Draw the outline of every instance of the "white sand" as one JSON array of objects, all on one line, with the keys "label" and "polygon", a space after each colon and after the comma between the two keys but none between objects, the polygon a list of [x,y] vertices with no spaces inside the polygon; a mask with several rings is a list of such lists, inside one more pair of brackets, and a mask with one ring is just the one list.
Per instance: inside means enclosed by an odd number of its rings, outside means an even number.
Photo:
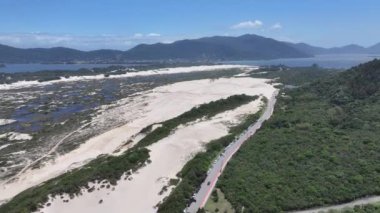
[{"label": "white sand", "polygon": [[130,122],[123,126],[111,130],[93,138],[85,142],[77,149],[71,152],[56,158],[54,162],[50,161],[44,166],[38,169],[32,170],[28,170],[19,176],[17,181],[5,184],[3,182],[0,187],[0,201],[8,199],[14,196],[20,192],[30,187],[57,176],[70,169],[78,167],[89,160],[101,154],[111,153],[137,133],[143,128],[151,124],[160,122],[177,116],[189,110],[194,106],[227,97],[236,94],[258,95],[262,94],[268,97],[270,97],[274,90],[273,86],[267,84],[265,79],[241,78],[223,78],[215,80],[200,80],[177,83],[165,86],[159,87],[150,92],[133,99],[134,101],[126,105],[124,115],[115,114],[114,116],[131,116]]},{"label": "white sand", "polygon": [[10,153],[10,155],[21,155],[26,153],[26,151],[24,150],[20,151],[18,151],[16,152]]},{"label": "white sand", "polygon": [[257,72],[251,74],[267,74],[266,70],[265,72]]},{"label": "white sand", "polygon": [[236,65],[206,65],[202,66],[198,66],[182,67],[159,69],[149,70],[145,71],[133,72],[128,72],[125,74],[116,75],[112,75],[106,78],[102,73],[101,75],[87,76],[74,76],[67,78],[62,77],[61,79],[44,82],[34,81],[20,81],[9,84],[0,84],[0,90],[18,89],[27,87],[36,86],[43,86],[50,85],[55,83],[66,82],[80,81],[93,80],[117,78],[121,78],[141,76],[145,76],[167,74],[185,73],[194,72],[211,71],[224,70],[228,69],[237,68],[252,69],[252,66]]},{"label": "white sand", "polygon": [[[65,204],[61,198],[51,200],[51,206],[43,209],[40,211],[47,213],[82,212],[83,210],[94,213],[109,212],[117,213],[128,212],[155,212],[154,206],[160,202],[169,194],[173,187],[166,192],[160,195],[159,194],[163,187],[168,185],[169,178],[176,178],[176,175],[186,163],[189,160],[197,153],[204,149],[204,144],[212,140],[222,137],[228,133],[228,126],[235,124],[245,115],[257,112],[261,101],[257,100],[242,106],[234,110],[221,113],[208,120],[205,120],[183,126],[175,131],[172,135],[148,147],[151,151],[150,154],[152,162],[139,170],[137,173],[132,175],[132,180],[120,180],[114,191],[107,189],[96,190],[91,193],[86,192],[81,196],[75,198]],[[99,204],[100,199],[104,202]]]},{"label": "white sand", "polygon": [[18,140],[16,141],[23,140],[31,140],[33,137],[30,135],[25,133],[11,132],[7,132],[9,133],[5,133],[1,135],[0,134],[0,139],[2,138],[6,138],[11,141]]},{"label": "white sand", "polygon": [[[6,144],[1,146],[0,145],[0,150],[1,150],[13,144]],[[1,139],[1,134],[0,137]]]},{"label": "white sand", "polygon": [[0,126],[10,124],[16,122],[16,120],[10,119],[0,119]]}]

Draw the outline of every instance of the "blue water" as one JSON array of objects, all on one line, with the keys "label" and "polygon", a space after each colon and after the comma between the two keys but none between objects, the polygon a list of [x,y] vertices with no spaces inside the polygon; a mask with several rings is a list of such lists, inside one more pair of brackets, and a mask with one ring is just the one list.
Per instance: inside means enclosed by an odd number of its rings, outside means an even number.
[{"label": "blue water", "polygon": [[108,67],[114,65],[119,65],[124,66],[121,64],[5,64],[6,66],[0,68],[0,72],[10,73],[25,72],[33,72],[45,70],[69,70],[74,71],[83,68],[91,69],[92,68],[99,68]]},{"label": "blue water", "polygon": [[310,58],[283,59],[265,60],[241,61],[229,61],[223,63],[230,64],[256,65],[260,66],[269,65],[285,65],[291,67],[299,67],[310,66],[317,63],[320,67],[329,68],[345,69],[354,66],[358,65],[358,64],[370,61],[376,58],[380,58],[380,55],[355,54],[338,54],[336,55],[318,55],[314,57]]},{"label": "blue water", "polygon": [[[257,65],[278,65],[280,64],[292,67],[309,66],[316,64],[322,67],[327,68],[349,68],[357,65],[361,63],[367,62],[376,58],[380,58],[380,55],[354,54],[339,54],[335,55],[318,55],[312,58],[281,59],[267,60],[234,61],[226,61],[222,63],[229,64],[234,64]],[[21,72],[34,72],[44,70],[77,70],[83,68],[91,69],[92,68],[99,68],[106,67],[114,65],[124,65],[122,64],[6,64],[6,67],[0,68],[0,72],[12,73]]]}]

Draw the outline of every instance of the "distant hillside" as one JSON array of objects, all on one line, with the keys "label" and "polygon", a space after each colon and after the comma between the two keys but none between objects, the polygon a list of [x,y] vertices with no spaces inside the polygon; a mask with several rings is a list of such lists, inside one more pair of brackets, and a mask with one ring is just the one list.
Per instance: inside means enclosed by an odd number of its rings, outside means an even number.
[{"label": "distant hillside", "polygon": [[83,51],[67,48],[60,47],[52,48],[39,48],[25,49],[10,47],[11,46],[0,45],[0,63],[63,63],[61,62],[73,63],[82,61],[95,63],[122,62],[134,60],[241,60],[264,59],[289,58],[309,57],[312,56],[301,51],[282,42],[276,40],[255,35],[245,35],[238,37],[225,37],[219,36],[196,39],[188,40],[182,40],[167,44],[158,43],[156,44],[141,44],[127,51],[109,50]]},{"label": "distant hillside", "polygon": [[321,54],[325,54],[327,53],[327,49],[325,48],[313,46],[305,43],[287,43],[288,45],[292,47],[308,54],[317,55]]},{"label": "distant hillside", "polygon": [[63,47],[47,48],[36,48],[24,49],[12,47],[4,45],[0,45],[0,63],[77,63],[81,62],[94,63],[121,63],[131,61],[154,61],[158,60],[207,61],[238,60],[254,60],[267,59],[312,57],[319,54],[355,54],[359,53],[374,54],[380,54],[380,43],[371,47],[366,48],[358,45],[349,45],[341,47],[329,48],[316,47],[305,43],[293,43],[277,41],[273,39],[251,34],[248,34],[237,37],[221,36],[207,37],[196,39],[181,40],[171,43],[141,44],[127,51],[109,50],[82,51]]},{"label": "distant hillside", "polygon": [[100,61],[113,60],[118,58],[122,53],[122,51],[112,50],[102,50],[90,51],[86,52],[73,49],[60,47],[52,48],[34,48],[26,49],[16,48],[4,45],[0,45],[0,63],[46,63],[65,62],[88,61]]},{"label": "distant hillside", "polygon": [[331,53],[339,54],[356,53],[367,53],[367,49],[361,46],[353,44],[349,45],[348,45],[341,47],[337,47],[328,49],[328,52]]},{"label": "distant hillside", "polygon": [[266,59],[311,57],[312,56],[276,40],[255,35],[244,35],[237,37],[216,36],[190,40],[183,40],[168,44],[163,44],[161,43],[149,45],[143,44],[131,49],[124,54],[125,58],[140,60],[144,59],[151,60],[183,59],[200,60],[245,60]]},{"label": "distant hillside", "polygon": [[312,55],[325,54],[380,54],[380,43],[373,46],[367,48],[357,45],[353,44],[340,47],[326,48],[318,47],[303,43],[288,43],[288,45],[298,50]]},{"label": "distant hillside", "polygon": [[380,43],[376,44],[372,46],[369,48],[368,47],[369,53],[373,54],[380,53]]}]

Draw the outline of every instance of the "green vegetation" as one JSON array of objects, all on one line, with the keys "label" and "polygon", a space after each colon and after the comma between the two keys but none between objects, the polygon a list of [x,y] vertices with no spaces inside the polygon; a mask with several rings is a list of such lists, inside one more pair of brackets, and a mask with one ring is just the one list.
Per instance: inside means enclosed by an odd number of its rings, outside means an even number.
[{"label": "green vegetation", "polygon": [[229,135],[213,141],[212,141],[206,145],[206,152],[198,153],[193,159],[188,162],[177,176],[182,179],[177,186],[163,202],[159,207],[158,212],[162,213],[167,212],[167,213],[176,212],[182,212],[191,201],[192,196],[204,180],[206,178],[207,172],[212,162],[218,155],[234,138],[232,135]]},{"label": "green vegetation", "polygon": [[[29,189],[22,192],[7,203],[0,207],[0,212],[14,213],[27,212],[31,212],[37,210],[40,206],[48,200],[48,195],[60,195],[67,192],[71,197],[80,194],[81,188],[85,187],[90,191],[88,184],[90,182],[95,182],[114,185],[121,177],[124,173],[130,170],[135,171],[149,161],[149,151],[145,147],[165,137],[179,125],[187,123],[203,117],[208,118],[227,110],[231,110],[258,98],[258,96],[235,95],[227,98],[201,105],[192,109],[177,117],[169,120],[162,123],[162,126],[147,134],[145,138],[136,146],[119,156],[101,156],[81,168],[74,170],[48,181],[41,185]],[[208,149],[215,151],[215,156],[223,147],[219,144],[208,145]],[[227,145],[233,138],[226,138],[222,145]],[[178,180],[172,179],[169,184],[178,184]],[[144,128],[144,131],[149,131],[149,128]]]},{"label": "green vegetation", "polygon": [[0,212],[13,213],[24,213],[36,211],[40,206],[42,204],[48,201],[48,195],[60,195],[67,192],[70,196],[72,196],[80,194],[80,189],[84,187],[91,191],[88,185],[89,182],[100,182],[107,184],[108,182],[103,180],[108,180],[110,184],[115,184],[120,178],[125,171],[132,170],[134,171],[143,166],[149,157],[149,150],[142,148],[134,148],[129,150],[120,156],[102,156],[92,161],[83,167],[69,172],[48,181],[41,185],[25,190],[10,201],[0,207]]},{"label": "green vegetation", "polygon": [[352,200],[370,195],[380,195],[380,140],[380,61],[375,60],[370,63],[364,64],[325,80],[320,80],[307,86],[287,91],[285,97],[280,97],[273,116],[239,151],[230,162],[217,184],[238,213],[244,208],[244,212],[278,212],[303,209],[348,202]]},{"label": "green vegetation", "polygon": [[221,189],[214,189],[212,194],[210,198],[206,204],[204,209],[206,212],[213,213],[218,213],[216,212],[225,213],[234,213],[235,211],[232,207],[230,203],[226,200],[224,194],[219,190]]},{"label": "green vegetation", "polygon": [[279,78],[281,82],[286,85],[298,86],[309,83],[316,80],[326,78],[326,77],[335,75],[340,70],[331,69],[327,69],[321,68],[316,65],[309,67],[305,67],[291,68],[284,66],[275,66],[263,67],[258,70],[252,71],[249,75],[256,78],[265,78],[272,79]]},{"label": "green vegetation", "polygon": [[253,123],[258,119],[265,107],[263,106],[261,110],[257,113],[247,116],[242,123],[234,127],[229,130],[229,134],[216,140],[209,142],[206,146],[206,151],[198,154],[184,166],[184,167],[177,175],[181,180],[177,186],[163,202],[159,205],[158,212],[163,213],[181,212],[185,209],[187,205],[191,203],[192,199],[192,195],[196,192],[198,188],[205,179],[207,175],[207,172],[211,165],[213,160],[222,152],[224,148],[228,146],[234,139],[238,135],[246,129]]},{"label": "green vegetation", "polygon": [[[207,104],[203,104],[198,107],[195,107],[179,116],[161,123],[162,126],[158,127],[143,138],[138,144],[138,146],[144,147],[156,142],[166,137],[177,127],[181,124],[185,124],[205,117],[209,118],[219,113],[229,110],[231,110],[237,107],[250,102],[258,98],[258,96],[248,96],[243,94],[241,95],[234,95],[227,98],[211,102]],[[142,132],[146,132],[151,130],[151,126],[143,129]]]}]

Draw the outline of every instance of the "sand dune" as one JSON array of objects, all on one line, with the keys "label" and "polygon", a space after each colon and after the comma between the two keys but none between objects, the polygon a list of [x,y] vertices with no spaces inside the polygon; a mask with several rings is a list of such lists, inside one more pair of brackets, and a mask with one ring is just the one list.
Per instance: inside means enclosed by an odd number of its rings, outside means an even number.
[{"label": "sand dune", "polygon": [[[197,153],[203,151],[204,144],[212,140],[222,137],[228,133],[228,126],[237,124],[244,115],[254,113],[258,111],[261,100],[257,100],[236,109],[219,114],[208,120],[200,121],[179,128],[170,136],[148,147],[152,151],[150,152],[152,162],[139,170],[136,174],[133,174],[131,180],[120,180],[114,190],[104,188],[90,193],[86,192],[81,196],[75,198],[66,203],[61,199],[51,199],[51,205],[41,210],[41,212],[50,213],[79,212],[84,210],[95,213],[107,212],[108,211],[115,213],[130,212],[155,212],[154,206],[163,200],[163,198],[169,194],[172,188],[164,193],[159,194],[163,187],[168,185],[169,178],[176,178],[176,175],[186,163],[189,160]],[[101,204],[98,203],[102,200]]]},{"label": "sand dune", "polygon": [[[267,84],[265,79],[241,78],[223,78],[215,80],[201,80],[182,82],[156,88],[124,102],[127,104],[114,108],[114,116],[128,116],[131,120],[123,126],[114,129],[92,138],[85,142],[77,149],[48,162],[39,169],[29,170],[19,176],[18,180],[10,183],[2,183],[0,187],[0,201],[9,199],[24,190],[63,173],[69,169],[78,167],[101,154],[110,154],[122,144],[126,142],[143,128],[151,124],[160,122],[177,116],[189,110],[194,106],[238,94],[257,95],[262,94],[268,97],[271,95],[274,89],[271,85]],[[122,115],[117,112],[124,112]],[[99,119],[101,122],[101,115]]]}]

